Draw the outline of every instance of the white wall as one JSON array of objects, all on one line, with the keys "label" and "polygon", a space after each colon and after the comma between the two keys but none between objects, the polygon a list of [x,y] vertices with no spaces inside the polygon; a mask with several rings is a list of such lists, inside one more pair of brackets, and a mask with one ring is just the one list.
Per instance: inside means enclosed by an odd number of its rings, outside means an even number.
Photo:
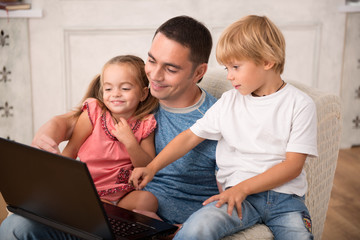
[{"label": "white wall", "polygon": [[[32,0],[32,8],[43,9],[43,18],[29,20],[29,40],[32,85],[34,132],[52,116],[63,113],[78,103],[92,77],[99,72],[105,61],[116,55],[129,53],[139,55],[145,60],[155,29],[166,20],[177,15],[189,15],[203,22],[212,32],[215,45],[220,34],[226,26],[244,16],[249,14],[266,15],[276,23],[284,33],[287,43],[287,58],[283,77],[301,82],[340,95],[341,75],[345,25],[345,14],[338,11],[338,7],[344,4],[344,0],[304,0],[300,1],[288,0],[224,0],[220,1],[212,0],[184,0],[180,1],[166,0],[105,0],[101,1],[89,0]],[[210,62],[210,67],[220,67],[215,60],[213,50]]]}]

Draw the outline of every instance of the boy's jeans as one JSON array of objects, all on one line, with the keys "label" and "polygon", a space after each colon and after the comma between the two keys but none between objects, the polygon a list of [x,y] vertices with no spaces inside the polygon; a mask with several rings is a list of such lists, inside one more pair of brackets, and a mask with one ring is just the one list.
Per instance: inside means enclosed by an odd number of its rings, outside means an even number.
[{"label": "boy's jeans", "polygon": [[225,236],[232,234],[250,227],[257,223],[262,223],[267,225],[272,232],[276,240],[283,240],[296,239],[298,240],[313,239],[311,232],[311,222],[308,210],[304,203],[304,197],[274,192],[275,191],[268,191],[248,196],[242,204],[242,220],[240,220],[235,209],[230,217],[227,213],[227,203],[220,208],[215,207],[216,202],[210,203],[191,215],[177,234],[174,239],[188,240],[195,239],[203,240],[220,239]]}]

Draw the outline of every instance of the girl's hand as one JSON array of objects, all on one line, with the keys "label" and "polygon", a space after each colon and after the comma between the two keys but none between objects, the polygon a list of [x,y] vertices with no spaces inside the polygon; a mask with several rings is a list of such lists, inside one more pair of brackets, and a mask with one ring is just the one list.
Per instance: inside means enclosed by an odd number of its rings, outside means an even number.
[{"label": "girl's hand", "polygon": [[217,207],[221,207],[222,205],[227,203],[228,205],[227,212],[229,216],[231,216],[234,208],[235,207],[237,211],[239,218],[242,219],[242,210],[241,205],[247,196],[247,194],[246,194],[242,191],[240,186],[236,185],[236,186],[230,188],[217,195],[215,195],[207,199],[207,200],[203,202],[203,205],[206,205],[212,202],[217,201],[218,201],[215,206]]},{"label": "girl's hand", "polygon": [[115,125],[115,129],[111,131],[114,136],[121,142],[126,146],[129,142],[130,144],[134,138],[133,132],[131,128],[126,119],[122,118],[120,118],[118,123],[116,124]]}]

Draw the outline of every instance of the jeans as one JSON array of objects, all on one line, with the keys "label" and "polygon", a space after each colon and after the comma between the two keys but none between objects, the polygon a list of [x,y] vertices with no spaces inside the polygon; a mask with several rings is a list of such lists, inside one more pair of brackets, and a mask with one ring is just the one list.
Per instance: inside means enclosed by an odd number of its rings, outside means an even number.
[{"label": "jeans", "polygon": [[15,214],[12,214],[5,219],[0,226],[0,239],[13,240],[17,239],[26,240],[41,240],[45,239],[68,240],[77,240],[78,238],[69,234],[63,232],[47,226],[40,223],[23,217]]},{"label": "jeans", "polygon": [[227,203],[219,208],[215,207],[216,202],[210,203],[191,215],[176,235],[174,239],[188,240],[195,239],[204,240],[219,239],[250,227],[258,223],[262,223],[268,226],[272,232],[276,240],[298,239],[297,240],[313,239],[311,232],[311,221],[309,213],[304,201],[304,197],[294,195],[279,193],[272,191],[267,191],[261,193],[248,196],[242,203],[242,221],[239,218],[235,207],[231,217],[227,213]]}]

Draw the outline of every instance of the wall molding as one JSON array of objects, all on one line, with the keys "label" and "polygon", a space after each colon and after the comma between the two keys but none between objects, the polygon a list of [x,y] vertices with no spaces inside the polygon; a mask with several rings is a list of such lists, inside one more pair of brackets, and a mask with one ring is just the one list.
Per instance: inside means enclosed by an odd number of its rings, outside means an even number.
[{"label": "wall molding", "polygon": [[[63,84],[64,87],[65,105],[67,111],[74,107],[74,103],[78,104],[74,98],[79,89],[74,89],[75,82],[73,78],[74,72],[78,73],[79,69],[74,69],[74,65],[79,63],[72,62],[76,49],[72,45],[76,41],[83,41],[86,45],[88,40],[96,38],[114,39],[133,38],[131,39],[143,38],[145,34],[152,38],[156,28],[154,27],[140,27],[130,28],[126,27],[108,28],[104,27],[90,28],[83,28],[68,28],[63,30],[64,38],[64,66],[65,78]],[[291,51],[297,51],[295,54],[303,55],[308,58],[306,63],[299,64],[293,62],[286,57],[285,69],[293,67],[290,73],[285,70],[285,74],[291,75],[290,80],[301,81],[313,87],[319,87],[320,48],[322,27],[321,22],[292,22],[278,25],[285,36],[291,39],[287,39],[287,46],[291,44],[288,40],[293,40],[291,37],[303,33],[304,37],[304,41],[308,42],[309,46],[296,49],[292,48]],[[223,25],[208,26],[213,36],[214,45],[209,64],[210,68],[219,67],[215,58],[215,49],[218,38],[222,32],[227,26]],[[147,50],[150,45],[145,44],[147,49],[139,55],[144,56]],[[83,86],[84,92],[87,86]],[[86,48],[92,49],[91,45]],[[303,66],[294,66],[295,64]],[[83,56],[76,56],[81,58]]]},{"label": "wall molding", "polygon": [[[64,75],[65,79],[63,84],[64,88],[65,103],[66,111],[74,107],[74,102],[75,100],[73,96],[74,91],[77,91],[77,89],[73,89],[74,81],[72,76],[74,71],[73,66],[72,58],[74,49],[71,45],[71,42],[74,37],[86,39],[99,37],[112,38],[132,37],[135,39],[140,36],[148,35],[150,36],[149,41],[151,40],[156,28],[147,27],[131,28],[122,27],[114,28],[69,28],[63,30],[64,40]],[[129,51],[136,51],[135,46],[134,49],[129,49]],[[101,63],[103,65],[108,59]],[[86,89],[87,85],[82,88]],[[145,51],[142,55],[146,54]],[[94,56],[95,59],[98,56]]]},{"label": "wall molding", "polygon": [[[277,25],[286,37],[286,34],[297,33],[301,32],[308,33],[313,36],[313,41],[311,41],[312,46],[308,47],[313,47],[313,51],[311,52],[311,56],[313,64],[308,64],[311,65],[311,72],[309,81],[307,85],[318,88],[319,86],[320,59],[321,48],[322,22],[288,22],[290,23],[277,24]],[[214,48],[213,54],[215,54],[215,50],[217,38],[227,26],[222,25],[218,25],[210,28],[214,38]],[[286,57],[285,69],[292,64]],[[304,81],[304,79],[295,79],[291,78],[291,80],[298,81]],[[300,52],[306,51],[306,49],[294,49]],[[215,65],[216,59],[213,59],[212,65]],[[288,38],[286,40],[287,47],[289,45]],[[298,71],[301,72],[301,66]]]}]

